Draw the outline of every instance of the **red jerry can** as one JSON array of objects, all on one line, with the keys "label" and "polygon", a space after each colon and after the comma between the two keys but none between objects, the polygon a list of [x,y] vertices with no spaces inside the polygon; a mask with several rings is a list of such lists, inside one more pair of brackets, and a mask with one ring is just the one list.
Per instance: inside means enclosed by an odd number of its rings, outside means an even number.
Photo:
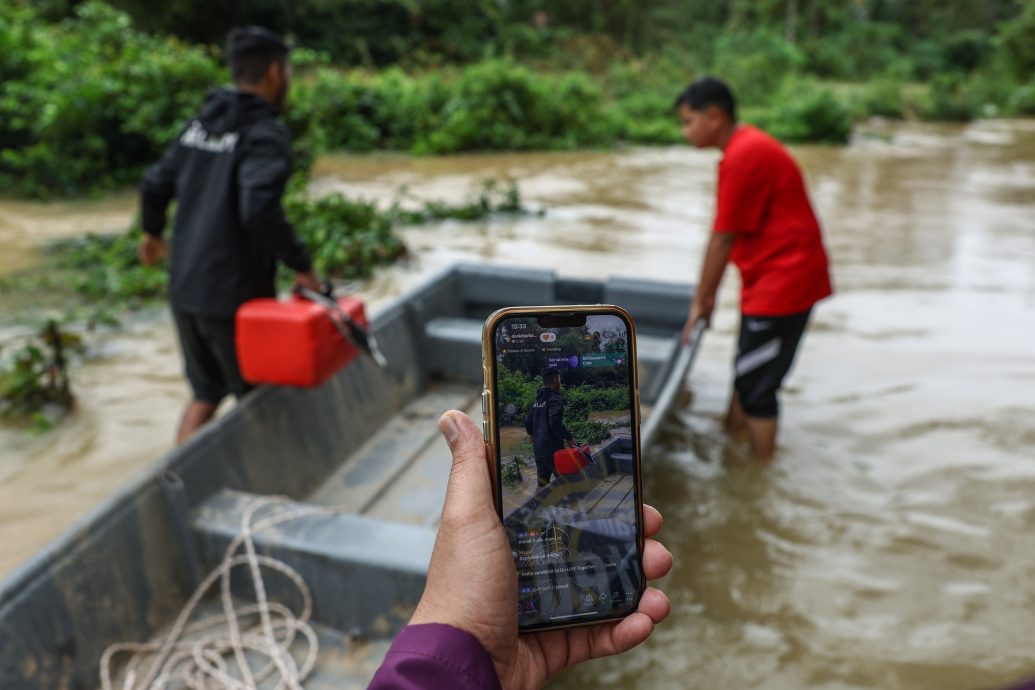
[{"label": "red jerry can", "polygon": [[555,451],[554,458],[555,472],[559,475],[571,475],[579,473],[589,464],[591,457],[589,445],[584,445],[576,448],[567,448]]},{"label": "red jerry can", "polygon": [[[358,356],[360,352],[339,330],[335,323],[341,317],[327,308],[307,299],[293,297],[287,300],[264,298],[251,300],[242,305],[236,313],[236,346],[240,370],[244,380],[250,383],[284,385],[308,388],[317,387]],[[354,297],[342,297],[337,300],[340,309],[359,325],[367,328],[368,324],[362,301]]]}]

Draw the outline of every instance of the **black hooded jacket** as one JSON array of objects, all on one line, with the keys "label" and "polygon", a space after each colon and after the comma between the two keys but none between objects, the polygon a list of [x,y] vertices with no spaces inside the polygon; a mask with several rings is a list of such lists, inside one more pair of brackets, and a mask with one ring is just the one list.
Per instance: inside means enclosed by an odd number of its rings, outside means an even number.
[{"label": "black hooded jacket", "polygon": [[538,391],[536,399],[532,405],[525,420],[525,427],[527,432],[532,438],[534,454],[538,457],[552,457],[554,452],[564,448],[564,440],[573,439],[572,435],[565,426],[563,420],[564,399],[562,395],[558,392],[546,387],[541,387]]},{"label": "black hooded jacket", "polygon": [[291,169],[291,136],[274,106],[257,96],[227,87],[210,91],[198,116],[190,122],[157,163],[147,171],[140,186],[143,231],[160,237],[166,224],[167,207],[174,197],[178,201],[171,244],[169,291],[173,308],[183,312],[214,316],[232,316],[240,304],[251,298],[275,296],[275,264],[278,259],[296,272],[308,272],[312,265],[311,257],[285,216],[280,200]]}]

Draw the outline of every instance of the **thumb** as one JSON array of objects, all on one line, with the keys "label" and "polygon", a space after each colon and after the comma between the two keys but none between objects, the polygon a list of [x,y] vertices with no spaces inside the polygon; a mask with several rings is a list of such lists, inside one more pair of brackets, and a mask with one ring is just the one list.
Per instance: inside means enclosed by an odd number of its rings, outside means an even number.
[{"label": "thumb", "polygon": [[492,484],[490,479],[487,452],[482,433],[468,415],[455,410],[449,410],[439,419],[439,428],[446,440],[452,453],[452,464],[443,511],[443,517],[483,513],[487,507],[494,512],[493,505]]}]

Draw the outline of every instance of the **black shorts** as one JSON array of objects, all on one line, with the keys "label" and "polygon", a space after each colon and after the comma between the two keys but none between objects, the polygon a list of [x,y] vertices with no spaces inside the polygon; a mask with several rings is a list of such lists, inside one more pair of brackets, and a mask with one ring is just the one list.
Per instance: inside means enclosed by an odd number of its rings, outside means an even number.
[{"label": "black shorts", "polygon": [[798,314],[776,317],[766,317],[742,315],[737,352],[734,364],[735,372],[734,387],[744,410],[748,416],[763,418],[777,417],[779,410],[777,392],[791,367],[811,312],[810,310]]},{"label": "black shorts", "polygon": [[173,309],[173,315],[183,358],[185,374],[191,386],[195,400],[217,405],[228,393],[240,398],[253,388],[242,379],[238,366],[235,339],[235,322],[233,317],[218,317],[186,313]]}]

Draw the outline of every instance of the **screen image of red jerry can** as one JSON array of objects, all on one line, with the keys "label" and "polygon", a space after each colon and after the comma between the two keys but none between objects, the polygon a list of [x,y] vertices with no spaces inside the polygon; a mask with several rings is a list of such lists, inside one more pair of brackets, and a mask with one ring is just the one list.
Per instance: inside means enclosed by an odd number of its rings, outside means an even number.
[{"label": "screen image of red jerry can", "polygon": [[580,473],[588,466],[591,461],[591,455],[589,445],[584,445],[571,448],[565,448],[554,452],[554,460],[555,472],[559,475],[572,475]]},{"label": "screen image of red jerry can", "polygon": [[[236,315],[236,347],[241,375],[248,383],[282,385],[309,388],[317,387],[359,356],[360,352],[341,331],[349,326],[341,323],[341,316],[333,310],[310,300],[295,296],[285,300],[266,298],[250,300],[239,308]],[[363,303],[356,297],[343,297],[336,300],[340,310],[354,322],[364,327],[369,326]]]}]

